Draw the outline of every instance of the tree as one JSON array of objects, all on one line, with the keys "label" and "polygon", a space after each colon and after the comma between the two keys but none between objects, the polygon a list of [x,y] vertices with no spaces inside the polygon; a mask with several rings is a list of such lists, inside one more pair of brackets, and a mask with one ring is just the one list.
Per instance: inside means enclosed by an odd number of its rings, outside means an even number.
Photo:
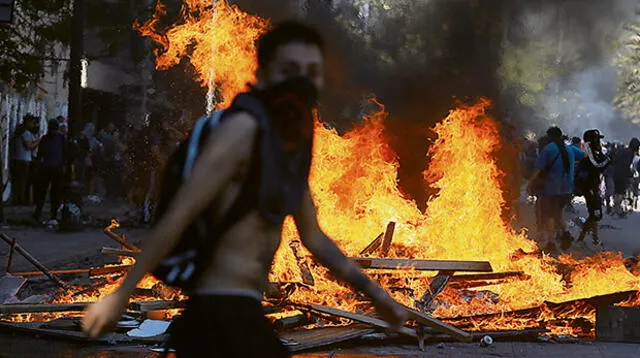
[{"label": "tree", "polygon": [[640,123],[640,22],[637,22],[627,27],[626,35],[623,43],[624,49],[616,60],[616,64],[620,70],[620,79],[616,104],[618,108],[622,111],[624,117],[630,120],[634,123]]},{"label": "tree", "polygon": [[0,77],[0,81],[8,83],[17,90],[23,90],[30,84],[37,83],[45,71],[47,60],[59,60],[60,45],[64,46],[68,45],[71,39],[71,0],[17,0],[14,9],[14,22],[0,27]]}]

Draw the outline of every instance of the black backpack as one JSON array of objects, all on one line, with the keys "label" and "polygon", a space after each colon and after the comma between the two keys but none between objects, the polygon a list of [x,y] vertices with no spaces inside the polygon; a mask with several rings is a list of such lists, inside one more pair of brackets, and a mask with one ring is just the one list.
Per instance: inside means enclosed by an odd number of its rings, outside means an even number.
[{"label": "black backpack", "polygon": [[[250,92],[238,95],[229,109],[201,117],[194,126],[187,140],[181,143],[169,158],[161,184],[160,197],[157,208],[156,217],[161,220],[172,200],[185,179],[189,174],[203,144],[218,124],[225,120],[228,114],[242,111],[251,113],[259,122],[259,131],[250,170],[235,201],[216,224],[211,223],[212,216],[206,212],[188,227],[170,254],[166,256],[152,273],[157,278],[172,286],[187,290],[192,288],[200,274],[206,267],[213,251],[222,235],[234,224],[257,207],[261,215],[268,221],[274,223],[282,222],[286,216],[296,211],[306,190],[311,158],[311,141],[302,145],[295,155],[287,159],[282,152],[282,144],[279,138],[274,132],[269,113],[271,113],[263,103],[263,99]],[[294,168],[295,175],[287,175],[281,168]],[[198,255],[199,251],[207,254]]]}]

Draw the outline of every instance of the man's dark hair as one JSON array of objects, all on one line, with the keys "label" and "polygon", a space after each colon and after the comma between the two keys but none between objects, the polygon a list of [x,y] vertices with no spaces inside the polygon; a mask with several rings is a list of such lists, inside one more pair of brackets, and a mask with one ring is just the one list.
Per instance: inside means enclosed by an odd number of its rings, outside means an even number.
[{"label": "man's dark hair", "polygon": [[292,43],[301,43],[309,45],[316,45],[324,54],[324,42],[319,32],[309,26],[296,21],[286,21],[276,25],[269,31],[262,36],[257,42],[257,54],[259,67],[264,68],[272,61],[278,48],[281,46]]},{"label": "man's dark hair", "polygon": [[581,142],[582,142],[581,138],[580,138],[576,136],[574,136],[571,140],[572,144],[576,146],[580,146]]}]

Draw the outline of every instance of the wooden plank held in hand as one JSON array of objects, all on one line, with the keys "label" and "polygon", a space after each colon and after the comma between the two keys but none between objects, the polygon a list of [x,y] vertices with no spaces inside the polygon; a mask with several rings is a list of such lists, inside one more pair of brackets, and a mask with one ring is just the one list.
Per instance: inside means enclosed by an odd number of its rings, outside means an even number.
[{"label": "wooden plank held in hand", "polygon": [[103,232],[109,237],[119,243],[125,247],[129,250],[139,252],[142,250],[135,245],[126,241],[118,235],[114,233],[108,229],[105,229]]},{"label": "wooden plank held in hand", "polygon": [[381,254],[383,256],[387,256],[389,252],[393,238],[396,223],[392,221],[388,223],[383,239],[382,243]]},{"label": "wooden plank held in hand", "polygon": [[[363,323],[380,328],[387,329],[391,328],[388,323],[383,320],[376,318],[354,313],[334,308],[313,304],[301,305],[302,307],[306,307],[314,311],[332,316],[335,316],[349,319],[358,322]],[[415,338],[418,338],[416,331],[408,327],[402,326],[396,332]]]},{"label": "wooden plank held in hand", "polygon": [[429,271],[451,271],[474,272],[491,272],[492,268],[489,262],[485,261],[464,261],[442,260],[422,260],[400,259],[376,258],[352,258],[362,269],[409,269]]},{"label": "wooden plank held in hand", "polygon": [[139,256],[140,252],[136,251],[127,250],[123,250],[115,248],[108,247],[104,247],[101,249],[101,253],[105,255],[114,256],[118,256],[133,257],[135,258]]},{"label": "wooden plank held in hand", "polygon": [[439,320],[405,306],[405,308],[409,315],[409,319],[415,321],[420,324],[433,328],[438,331],[445,333],[461,341],[465,342],[469,342],[473,340],[473,335],[441,321]]},{"label": "wooden plank held in hand", "polygon": [[14,244],[15,239],[11,238],[4,233],[0,233],[0,238],[8,244],[13,246],[16,252],[20,254],[37,268],[44,273],[47,277],[53,281],[58,285],[63,288],[68,289],[70,286],[55,275],[41,263],[36,259],[28,252],[24,249],[17,243]]},{"label": "wooden plank held in hand", "polygon": [[358,254],[362,256],[371,254],[381,246],[384,235],[384,233],[381,233],[366,247]]}]

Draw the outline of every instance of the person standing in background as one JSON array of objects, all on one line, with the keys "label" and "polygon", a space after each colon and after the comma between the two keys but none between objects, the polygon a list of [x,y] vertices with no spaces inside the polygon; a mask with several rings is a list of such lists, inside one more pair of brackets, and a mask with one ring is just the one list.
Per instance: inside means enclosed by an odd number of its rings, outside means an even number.
[{"label": "person standing in background", "polygon": [[638,152],[640,148],[640,140],[637,138],[632,138],[627,148],[620,148],[616,156],[614,163],[613,175],[615,192],[614,201],[614,213],[621,217],[625,217],[626,214],[622,206],[622,203],[629,187],[630,181],[632,176],[631,167],[634,157]]},{"label": "person standing in background", "polygon": [[552,127],[547,130],[547,135],[550,141],[540,152],[536,162],[536,170],[529,184],[529,192],[534,192],[538,197],[540,226],[539,230],[542,237],[542,241],[546,241],[545,252],[552,252],[556,250],[556,242],[560,241],[562,249],[567,249],[573,240],[570,234],[566,229],[563,216],[563,210],[574,192],[574,176],[575,164],[574,151],[569,149],[565,143],[563,134],[560,128]]},{"label": "person standing in background", "polygon": [[59,132],[59,123],[55,120],[50,120],[48,124],[48,132],[41,140],[38,160],[41,170],[36,188],[36,206],[32,217],[39,223],[47,192],[50,190],[50,198],[51,204],[49,221],[57,221],[57,212],[59,207],[62,202],[62,194],[64,173],[65,155],[65,139],[63,134]]},{"label": "person standing in background", "polygon": [[23,119],[23,123],[17,127],[14,133],[12,146],[11,167],[11,178],[13,199],[13,203],[17,205],[28,205],[27,188],[29,181],[30,166],[33,159],[33,152],[38,146],[39,140],[32,132],[36,127],[38,118],[31,114],[26,114]]}]

